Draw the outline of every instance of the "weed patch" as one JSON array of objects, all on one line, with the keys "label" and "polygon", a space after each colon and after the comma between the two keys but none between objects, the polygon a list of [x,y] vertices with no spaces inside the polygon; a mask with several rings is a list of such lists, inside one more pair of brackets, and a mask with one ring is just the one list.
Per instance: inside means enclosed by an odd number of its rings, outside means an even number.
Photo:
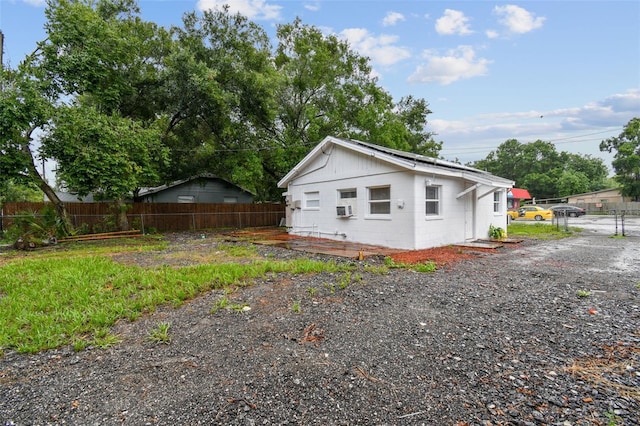
[{"label": "weed patch", "polygon": [[[284,273],[299,274],[346,271],[350,267],[340,266],[333,262],[323,262],[304,259],[285,261],[254,260],[250,263],[215,263],[173,268],[167,266],[148,268],[114,262],[108,254],[134,248],[125,246],[92,246],[84,250],[75,249],[38,252],[9,259],[0,267],[0,351],[11,348],[21,352],[33,353],[70,344],[78,351],[90,345],[104,347],[117,343],[117,337],[110,335],[109,328],[120,319],[133,320],[163,304],[178,306],[207,290],[229,288],[246,284],[270,274]],[[248,306],[228,304],[225,308],[240,312],[247,310]],[[241,251],[246,254],[252,251]]]},{"label": "weed patch", "polygon": [[171,323],[165,322],[161,322],[156,325],[149,333],[149,340],[155,343],[169,344],[171,341],[171,337],[169,333],[169,330],[171,326]]},{"label": "weed patch", "polygon": [[574,227],[570,227],[568,231],[567,231],[552,224],[538,223],[533,224],[512,222],[507,228],[508,235],[512,238],[531,238],[543,240],[548,240],[559,239],[569,237],[583,230],[580,228]]}]

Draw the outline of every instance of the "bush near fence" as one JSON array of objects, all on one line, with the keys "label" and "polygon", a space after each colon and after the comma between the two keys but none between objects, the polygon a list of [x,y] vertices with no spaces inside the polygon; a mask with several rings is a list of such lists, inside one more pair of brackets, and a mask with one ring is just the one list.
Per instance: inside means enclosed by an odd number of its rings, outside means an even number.
[{"label": "bush near fence", "polygon": [[[127,215],[131,227],[147,233],[151,230],[161,232],[224,228],[239,228],[273,226],[278,226],[285,215],[285,205],[280,203],[239,204],[231,203],[209,204],[183,203],[130,203]],[[102,232],[106,220],[113,215],[112,204],[108,203],[64,203],[74,228],[83,228],[91,232],[98,229]],[[13,224],[13,217],[22,212],[39,212],[47,203],[24,203],[5,203],[0,211],[0,230],[6,230]]]}]

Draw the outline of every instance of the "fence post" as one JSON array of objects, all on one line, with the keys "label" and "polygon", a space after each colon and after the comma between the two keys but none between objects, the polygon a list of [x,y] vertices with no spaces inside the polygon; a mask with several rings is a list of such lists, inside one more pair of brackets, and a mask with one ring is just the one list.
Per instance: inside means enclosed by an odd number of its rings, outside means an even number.
[{"label": "fence post", "polygon": [[141,224],[141,231],[144,235],[145,232],[144,231],[145,226],[144,225],[144,216],[141,212],[140,216]]}]

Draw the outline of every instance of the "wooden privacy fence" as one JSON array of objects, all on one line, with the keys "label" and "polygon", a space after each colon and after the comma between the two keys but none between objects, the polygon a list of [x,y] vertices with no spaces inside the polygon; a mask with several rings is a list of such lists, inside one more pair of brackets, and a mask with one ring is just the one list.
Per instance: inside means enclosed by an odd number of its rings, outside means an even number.
[{"label": "wooden privacy fence", "polygon": [[[161,232],[224,228],[239,228],[269,226],[279,226],[285,215],[285,205],[280,203],[240,204],[227,203],[213,204],[167,203],[128,203],[127,215],[131,227],[147,232],[152,230]],[[64,203],[74,228],[86,227],[90,233],[98,228],[102,231],[107,222],[114,217],[113,205],[108,203]],[[50,203],[5,203],[0,211],[0,230],[5,230],[12,225],[15,217],[21,213],[28,212],[38,213],[41,209]]]}]

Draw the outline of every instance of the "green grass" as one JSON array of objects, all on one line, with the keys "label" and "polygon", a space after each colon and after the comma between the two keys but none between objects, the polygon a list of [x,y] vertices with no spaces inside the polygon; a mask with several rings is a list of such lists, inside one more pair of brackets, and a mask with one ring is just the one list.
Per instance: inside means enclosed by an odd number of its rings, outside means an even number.
[{"label": "green grass", "polygon": [[404,263],[397,263],[390,257],[385,257],[384,262],[386,267],[390,269],[407,269],[423,273],[434,273],[437,269],[437,264],[431,261],[427,261],[423,263],[410,264]]},{"label": "green grass", "polygon": [[577,292],[577,296],[581,298],[585,298],[590,296],[591,294],[591,292],[587,290],[578,290]]},{"label": "green grass", "polygon": [[[334,262],[321,262],[304,259],[285,261],[254,261],[248,264],[230,263],[211,263],[179,268],[164,267],[148,268],[121,264],[112,260],[107,254],[137,249],[113,244],[108,248],[98,245],[84,249],[46,250],[4,258],[0,264],[0,354],[7,349],[30,353],[71,344],[78,351],[90,345],[104,347],[117,342],[119,338],[111,334],[110,328],[120,319],[133,320],[163,304],[179,305],[205,291],[231,287],[274,273],[304,274],[322,272],[343,272],[349,269]],[[136,250],[156,249],[164,244],[160,244]]]},{"label": "green grass", "polygon": [[257,250],[255,246],[251,245],[246,245],[224,244],[219,244],[217,247],[218,250],[222,251],[228,255],[234,257],[253,257],[257,255]]},{"label": "green grass", "polygon": [[568,237],[582,231],[582,228],[570,227],[568,231],[564,231],[563,227],[558,227],[555,225],[548,223],[520,223],[512,222],[507,228],[508,237],[513,238],[532,238],[546,240],[558,239]]},{"label": "green grass", "polygon": [[148,337],[150,341],[156,343],[160,343],[169,344],[171,341],[171,337],[169,333],[169,330],[171,326],[171,323],[165,322],[161,322],[156,325],[156,327],[151,330]]}]

